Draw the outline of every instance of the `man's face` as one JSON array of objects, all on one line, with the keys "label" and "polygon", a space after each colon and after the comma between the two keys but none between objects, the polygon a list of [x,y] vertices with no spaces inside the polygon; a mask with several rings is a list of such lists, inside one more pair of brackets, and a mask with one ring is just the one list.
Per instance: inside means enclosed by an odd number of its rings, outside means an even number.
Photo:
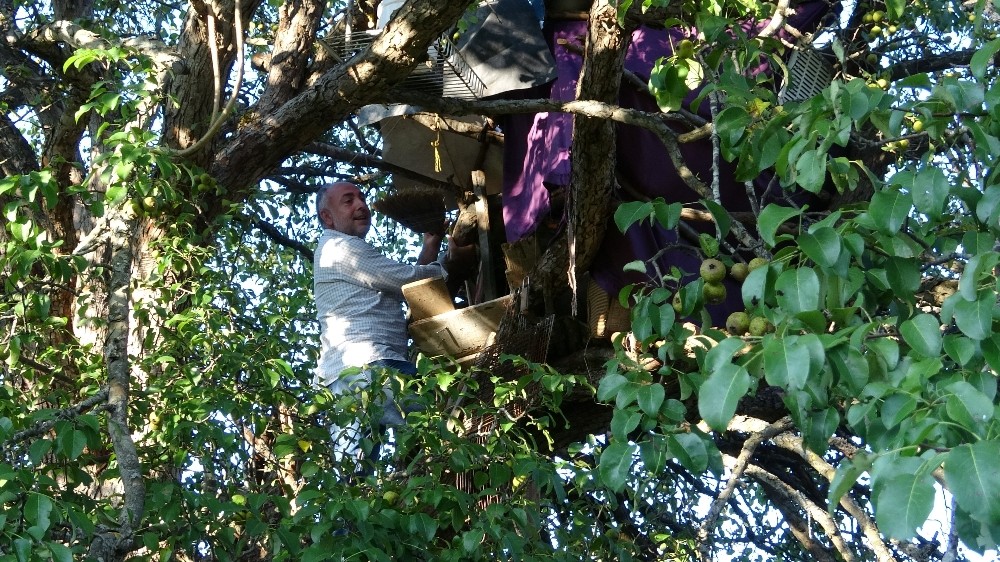
[{"label": "man's face", "polygon": [[371,227],[371,212],[360,189],[355,185],[347,183],[338,183],[331,186],[325,195],[320,211],[320,218],[325,226],[342,233],[363,238]]}]

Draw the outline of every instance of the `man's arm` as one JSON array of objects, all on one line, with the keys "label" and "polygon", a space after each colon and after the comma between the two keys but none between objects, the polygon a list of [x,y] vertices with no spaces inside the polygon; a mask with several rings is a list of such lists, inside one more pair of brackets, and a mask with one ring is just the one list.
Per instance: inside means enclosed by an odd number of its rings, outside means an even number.
[{"label": "man's arm", "polygon": [[428,232],[423,234],[423,243],[422,248],[417,260],[417,265],[427,265],[437,260],[443,236],[439,233],[432,233]]}]

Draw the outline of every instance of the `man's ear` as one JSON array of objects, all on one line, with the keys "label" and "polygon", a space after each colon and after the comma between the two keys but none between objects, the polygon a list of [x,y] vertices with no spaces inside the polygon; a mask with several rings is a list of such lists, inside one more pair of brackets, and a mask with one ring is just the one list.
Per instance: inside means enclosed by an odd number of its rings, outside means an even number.
[{"label": "man's ear", "polygon": [[331,228],[332,222],[331,212],[326,209],[322,209],[319,214],[320,224],[325,228]]}]

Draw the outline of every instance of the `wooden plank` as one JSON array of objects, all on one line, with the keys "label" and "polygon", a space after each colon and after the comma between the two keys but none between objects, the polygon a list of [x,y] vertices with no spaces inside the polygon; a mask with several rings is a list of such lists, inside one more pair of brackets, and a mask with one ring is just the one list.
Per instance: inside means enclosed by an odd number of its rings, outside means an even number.
[{"label": "wooden plank", "polygon": [[490,226],[488,202],[486,196],[486,176],[482,170],[474,170],[471,175],[474,194],[476,198],[475,207],[477,217],[479,236],[479,249],[481,265],[480,270],[480,279],[484,300],[489,301],[497,298],[498,293],[490,247]]}]

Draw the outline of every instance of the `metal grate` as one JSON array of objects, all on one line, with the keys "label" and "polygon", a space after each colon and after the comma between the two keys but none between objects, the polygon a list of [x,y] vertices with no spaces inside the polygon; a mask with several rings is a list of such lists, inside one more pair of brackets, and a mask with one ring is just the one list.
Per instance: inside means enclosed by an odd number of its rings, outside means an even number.
[{"label": "metal grate", "polygon": [[[485,93],[485,86],[479,76],[475,73],[448,36],[442,36],[429,47],[427,58],[419,63],[413,71],[402,83],[404,87],[437,96],[460,99],[477,99]],[[324,44],[338,56],[346,60],[370,46],[379,32],[356,32],[346,36],[332,36],[325,38]]]},{"label": "metal grate", "polygon": [[832,65],[821,52],[811,47],[795,49],[789,59],[787,65],[789,74],[787,82],[783,85],[778,97],[781,103],[792,101],[802,101],[810,98],[819,93],[831,83],[834,75]]}]

